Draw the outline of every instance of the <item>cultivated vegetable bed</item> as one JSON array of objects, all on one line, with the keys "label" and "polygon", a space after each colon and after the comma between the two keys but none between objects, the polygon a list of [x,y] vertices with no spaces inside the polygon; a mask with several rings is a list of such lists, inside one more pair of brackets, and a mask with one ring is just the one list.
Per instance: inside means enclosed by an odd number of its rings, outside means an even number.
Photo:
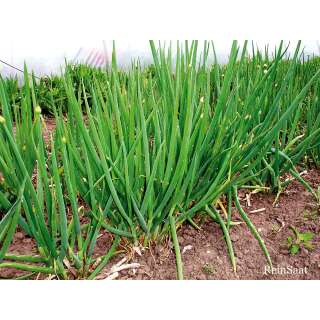
[{"label": "cultivated vegetable bed", "polygon": [[[37,80],[26,72],[24,86],[19,90],[14,80],[0,80],[0,211],[0,267],[16,268],[34,273],[55,274],[62,279],[68,279],[70,266],[76,270],[78,278],[94,279],[117,251],[119,243],[125,238],[135,245],[139,243],[145,246],[151,241],[171,235],[176,256],[178,279],[184,278],[176,230],[185,222],[197,227],[193,219],[199,213],[206,214],[222,228],[232,267],[236,272],[236,263],[229,230],[237,224],[232,220],[231,207],[233,203],[265,254],[267,263],[272,264],[268,251],[262,239],[239,202],[238,189],[244,187],[259,191],[280,193],[293,179],[297,179],[319,201],[320,191],[311,188],[300,175],[295,165],[320,164],[320,101],[319,60],[302,61],[299,45],[291,59],[285,56],[286,50],[281,43],[271,59],[267,53],[255,51],[248,58],[246,42],[240,52],[236,41],[232,46],[228,63],[222,66],[215,62],[213,66],[208,65],[208,54],[215,51],[213,45],[207,41],[201,50],[197,42],[185,43],[182,50],[178,44],[174,62],[171,48],[158,47],[151,40],[150,45],[154,57],[153,65],[146,69],[141,68],[139,61],[133,61],[130,71],[118,71],[115,49],[111,66],[105,70],[92,70],[84,66],[67,66],[64,77]],[[8,250],[17,227],[33,238],[38,248],[38,256],[14,256]],[[93,259],[93,253],[98,235],[104,229],[113,235],[113,245],[101,258]],[[49,140],[44,140],[45,124],[42,117],[45,111],[54,115],[56,127]],[[227,205],[221,203],[221,196],[226,196]]]}]

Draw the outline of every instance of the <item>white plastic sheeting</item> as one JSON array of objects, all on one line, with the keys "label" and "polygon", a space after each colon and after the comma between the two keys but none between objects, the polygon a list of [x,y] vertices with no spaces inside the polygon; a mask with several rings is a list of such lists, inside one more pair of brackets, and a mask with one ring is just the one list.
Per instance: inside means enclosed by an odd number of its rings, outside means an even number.
[{"label": "white plastic sheeting", "polygon": [[[0,59],[22,70],[24,62],[26,62],[29,70],[33,70],[35,74],[39,76],[54,73],[58,73],[63,67],[65,60],[70,61],[86,63],[97,67],[105,65],[111,60],[112,48],[112,41],[84,41],[81,43],[67,39],[63,39],[58,42],[48,42],[44,39],[43,41],[16,42],[12,40],[2,41],[0,48]],[[148,40],[130,41],[120,40],[116,42],[117,60],[120,66],[125,67],[129,65],[132,59],[139,59],[144,64],[148,64],[152,59]],[[222,62],[226,61],[231,45],[232,40],[220,40],[214,42],[218,58]],[[303,42],[305,55],[320,55],[320,40],[309,41]],[[0,71],[2,76],[15,75],[20,75],[20,72],[0,62]],[[265,42],[253,41],[259,48],[263,49],[267,43]],[[270,52],[278,44],[274,41],[268,43]],[[289,52],[293,52],[297,41],[291,41]],[[203,41],[200,41],[200,50]],[[289,40],[284,43],[288,44]],[[173,45],[176,42],[172,41]]]}]

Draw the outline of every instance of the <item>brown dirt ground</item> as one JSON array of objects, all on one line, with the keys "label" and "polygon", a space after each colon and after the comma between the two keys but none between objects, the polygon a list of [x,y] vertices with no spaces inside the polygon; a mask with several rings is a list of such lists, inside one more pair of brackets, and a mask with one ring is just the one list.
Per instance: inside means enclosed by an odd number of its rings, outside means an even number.
[{"label": "brown dirt ground", "polygon": [[55,119],[51,117],[44,117],[43,119],[45,123],[45,126],[43,132],[43,136],[46,143],[48,143],[50,140],[50,135],[54,130],[56,126]]},{"label": "brown dirt ground", "polygon": [[[311,195],[297,182],[293,182],[280,197],[278,204],[273,206],[275,196],[271,194],[261,193],[251,195],[251,204],[249,208],[245,196],[246,190],[240,190],[241,201],[245,210],[265,241],[275,267],[307,268],[307,272],[303,274],[265,274],[266,260],[256,240],[251,234],[245,224],[238,225],[231,228],[230,233],[233,242],[237,263],[237,273],[232,270],[225,242],[220,227],[215,223],[209,220],[202,221],[201,232],[186,224],[178,230],[178,235],[182,256],[185,279],[320,279],[320,214],[319,207]],[[113,258],[98,278],[103,279],[112,266],[126,256],[129,263],[139,263],[141,267],[121,271],[117,279],[176,279],[176,270],[175,257],[171,242],[167,240],[160,244],[154,244],[142,250],[141,256],[123,244],[119,249],[123,249],[121,253]],[[312,231],[315,235],[313,242],[314,249],[310,251],[303,247],[296,255],[291,255],[288,250],[287,238],[293,234],[289,226],[293,226],[301,232]],[[35,253],[34,241],[19,231],[15,235],[14,240],[10,247],[10,252],[22,254]],[[111,245],[111,236],[104,232],[98,239],[95,251],[95,257],[104,254]],[[304,177],[315,189],[320,183],[320,170],[313,169]],[[11,269],[0,269],[0,278],[11,278],[24,274],[24,272]],[[265,207],[265,211],[258,213],[249,213],[251,211]],[[238,214],[234,209],[233,221],[240,221]]]}]

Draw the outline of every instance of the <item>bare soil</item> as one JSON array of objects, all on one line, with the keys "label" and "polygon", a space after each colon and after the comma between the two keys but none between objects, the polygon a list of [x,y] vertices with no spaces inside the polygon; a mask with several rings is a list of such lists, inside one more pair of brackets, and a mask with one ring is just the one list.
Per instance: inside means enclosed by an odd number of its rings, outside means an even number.
[{"label": "bare soil", "polygon": [[[272,258],[274,268],[278,268],[278,274],[266,273],[267,262],[257,242],[244,223],[231,228],[230,233],[233,242],[237,263],[237,272],[233,272],[222,232],[219,226],[211,220],[206,219],[201,222],[201,231],[197,230],[187,223],[178,230],[178,236],[182,255],[184,274],[185,279],[199,279],[203,280],[216,279],[320,279],[320,214],[319,207],[310,193],[306,191],[302,185],[297,182],[293,182],[280,197],[277,206],[272,205],[276,195],[265,193],[252,194],[250,200],[251,204],[250,208],[246,199],[246,190],[240,190],[241,203],[264,240]],[[132,250],[123,242],[119,249],[122,253],[113,258],[98,278],[102,279],[106,278],[108,272],[113,265],[127,256],[127,263],[137,263],[141,266],[120,271],[117,279],[176,279],[176,268],[175,255],[170,239],[159,244],[152,244],[147,248],[141,249],[141,255],[136,252],[140,250]],[[309,231],[316,234],[312,241],[313,249],[309,250],[302,245],[298,253],[294,255],[289,253],[287,237],[293,236],[291,225],[301,232]],[[14,240],[10,247],[10,252],[18,254],[29,254],[36,253],[35,243],[19,230],[15,235]],[[112,237],[107,233],[103,233],[99,236],[95,252],[96,257],[105,253],[111,245]],[[320,184],[320,171],[312,168],[304,178],[315,188]],[[0,269],[0,278],[10,278],[25,274],[25,272],[12,269]],[[233,221],[242,221],[234,208]],[[249,213],[262,207],[266,210],[256,213]],[[286,275],[284,272],[281,268],[286,268]],[[201,217],[197,217],[200,224]]]}]

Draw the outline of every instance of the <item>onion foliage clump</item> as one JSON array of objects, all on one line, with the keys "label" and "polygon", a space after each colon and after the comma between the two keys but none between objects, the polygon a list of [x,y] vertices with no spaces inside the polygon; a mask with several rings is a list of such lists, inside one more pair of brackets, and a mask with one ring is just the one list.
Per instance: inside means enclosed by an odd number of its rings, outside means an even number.
[{"label": "onion foliage clump", "polygon": [[[246,43],[241,48],[233,42],[228,62],[221,66],[216,59],[212,65],[208,62],[209,54],[215,56],[214,45],[207,41],[200,50],[196,41],[182,45],[178,42],[174,54],[171,46],[167,48],[149,41],[154,63],[148,68],[144,68],[135,60],[128,71],[118,69],[114,48],[111,65],[104,70],[95,70],[85,66],[67,66],[63,76],[38,81],[25,70],[23,87],[19,88],[13,80],[0,79],[0,215],[0,268],[10,267],[34,273],[53,274],[62,279],[70,278],[70,269],[77,278],[94,279],[116,253],[119,243],[124,240],[143,245],[170,235],[176,255],[178,279],[184,278],[177,230],[183,223],[190,223],[197,228],[194,218],[199,214],[206,215],[220,226],[223,232],[232,268],[236,271],[236,261],[229,230],[237,224],[232,218],[232,203],[264,252],[268,264],[272,264],[266,245],[239,202],[238,189],[242,187],[272,191],[279,194],[292,180],[282,180],[283,175],[288,174],[297,179],[319,200],[319,194],[300,176],[297,165],[306,160],[316,165],[320,162],[320,142],[319,63],[301,60],[300,43],[292,57],[288,58],[282,42],[272,56],[267,52],[254,51],[249,57]],[[34,239],[38,251],[37,255],[18,255],[10,253],[9,247],[18,228]],[[102,231],[112,234],[113,243],[100,258],[95,257],[94,251],[98,237]],[[54,117],[56,126],[48,141],[44,138],[46,130],[45,111]],[[227,199],[226,214],[216,205],[224,195]]]}]

